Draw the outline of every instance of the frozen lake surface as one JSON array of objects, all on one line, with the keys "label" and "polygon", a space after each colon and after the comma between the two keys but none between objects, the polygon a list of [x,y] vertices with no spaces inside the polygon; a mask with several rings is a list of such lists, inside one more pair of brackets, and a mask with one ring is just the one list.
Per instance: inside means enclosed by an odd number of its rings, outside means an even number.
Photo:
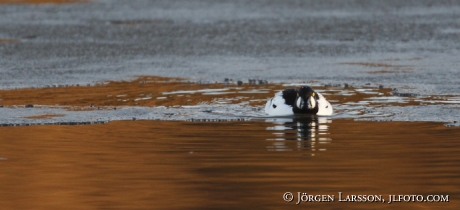
[{"label": "frozen lake surface", "polygon": [[[131,80],[141,75],[148,75],[186,78],[192,81],[221,82],[226,78],[245,81],[252,79],[266,80],[270,83],[313,82],[324,84],[341,85],[345,83],[359,87],[366,85],[394,88],[403,95],[430,96],[459,95],[460,89],[460,3],[453,1],[394,1],[357,3],[353,1],[220,1],[110,1],[96,0],[85,3],[28,5],[24,4],[4,4],[0,6],[0,54],[0,88],[5,89],[32,87],[59,87],[70,85],[92,85],[110,80]],[[409,117],[394,116],[394,120],[426,120],[450,122],[460,119],[458,104],[445,104],[406,110],[392,107],[389,116],[401,111]],[[105,120],[123,118],[118,111],[116,116],[101,118]],[[143,118],[141,114],[127,114],[127,118]],[[10,124],[16,121],[6,120]]]},{"label": "frozen lake surface", "polygon": [[458,94],[460,90],[460,3],[455,1],[394,1],[357,3],[353,1],[233,1],[151,1],[141,0],[132,2],[95,0],[90,2],[73,4],[0,5],[0,39],[10,41],[0,42],[0,88],[44,87],[50,85],[85,85],[100,81],[133,79],[140,75],[183,77],[196,80],[221,81],[225,78],[242,79],[258,78],[274,82],[290,82],[296,80],[316,80],[326,83],[382,84],[388,87],[407,88],[411,92],[422,94]]}]

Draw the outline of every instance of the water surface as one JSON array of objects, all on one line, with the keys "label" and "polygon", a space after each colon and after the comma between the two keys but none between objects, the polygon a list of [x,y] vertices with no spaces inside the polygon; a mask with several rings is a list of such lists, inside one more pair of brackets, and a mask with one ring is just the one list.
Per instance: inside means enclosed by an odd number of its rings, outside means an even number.
[{"label": "water surface", "polygon": [[[459,129],[446,127],[439,123],[417,122],[365,122],[337,119],[303,117],[299,118],[274,118],[256,121],[215,123],[150,121],[116,121],[101,125],[71,126],[28,126],[0,128],[1,135],[0,164],[2,171],[0,175],[0,204],[3,209],[275,209],[296,208],[340,209],[344,208],[363,209],[390,209],[413,208],[438,209],[458,209],[460,192],[456,183],[460,182]],[[389,194],[449,195],[449,202],[439,203],[356,203],[336,202],[320,203],[313,202],[298,204],[285,202],[282,197],[285,192],[334,195],[338,197],[338,191],[347,194],[382,195],[386,200]]]}]

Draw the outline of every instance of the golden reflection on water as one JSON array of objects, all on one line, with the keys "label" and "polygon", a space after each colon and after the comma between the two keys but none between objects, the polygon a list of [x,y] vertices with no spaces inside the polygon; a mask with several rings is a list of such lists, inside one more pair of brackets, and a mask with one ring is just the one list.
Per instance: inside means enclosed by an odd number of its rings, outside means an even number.
[{"label": "golden reflection on water", "polygon": [[[314,156],[316,152],[321,152],[326,151],[325,144],[330,143],[331,139],[328,134],[328,124],[332,123],[331,119],[326,117],[306,116],[299,116],[295,117],[268,118],[265,122],[271,122],[275,124],[266,128],[272,131],[275,138],[267,138],[267,141],[271,141],[272,145],[266,147],[270,151],[287,151],[308,149],[312,152],[311,155]],[[293,145],[292,141],[295,141],[295,145]]]},{"label": "golden reflection on water", "polygon": [[[407,123],[385,122],[381,123],[344,120],[323,120],[312,118],[286,120],[282,122],[243,122],[209,123],[151,121],[117,121],[102,125],[74,126],[29,126],[0,128],[0,203],[1,209],[284,209],[288,208],[319,209],[458,209],[460,194],[458,186],[460,182],[459,128],[445,128],[440,124],[423,122]],[[375,203],[350,203],[342,202],[318,203],[314,202],[297,204],[284,202],[282,197],[285,192],[333,195],[338,196],[338,191],[347,194],[381,194],[386,200],[389,194],[450,195],[449,203],[431,203],[405,202],[389,204]],[[272,142],[284,142],[289,149],[278,153]],[[280,130],[270,129],[277,126],[283,126],[291,129]],[[326,144],[321,144],[320,138],[329,138]],[[286,140],[271,141],[279,135]],[[326,151],[318,151],[321,147]]]}]

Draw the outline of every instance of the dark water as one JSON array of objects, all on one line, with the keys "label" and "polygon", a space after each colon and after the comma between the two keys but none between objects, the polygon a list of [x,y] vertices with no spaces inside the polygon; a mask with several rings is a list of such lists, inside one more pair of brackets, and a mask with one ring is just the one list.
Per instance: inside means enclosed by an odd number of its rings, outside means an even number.
[{"label": "dark water", "polygon": [[[294,119],[288,118],[275,118],[264,121],[212,123],[148,121],[117,121],[102,125],[74,126],[31,126],[0,128],[0,168],[0,204],[3,209],[284,209],[289,208],[316,209],[405,209],[459,209],[460,191],[456,183],[460,183],[459,128],[446,128],[442,124],[422,122],[405,123],[389,122],[362,122],[304,117]],[[388,205],[388,195],[449,195],[449,202],[394,202]],[[381,195],[385,202],[370,203],[338,202],[340,191],[344,200],[346,195]],[[299,192],[315,195],[335,195],[335,202],[303,202],[296,206]],[[295,197],[292,202],[285,202],[282,195],[287,192],[293,192]]]}]

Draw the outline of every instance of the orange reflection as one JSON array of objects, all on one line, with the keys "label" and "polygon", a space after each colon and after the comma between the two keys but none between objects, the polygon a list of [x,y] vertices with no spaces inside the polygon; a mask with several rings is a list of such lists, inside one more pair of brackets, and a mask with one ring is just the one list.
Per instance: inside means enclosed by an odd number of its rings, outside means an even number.
[{"label": "orange reflection", "polygon": [[[436,123],[359,122],[348,120],[335,120],[328,126],[329,137],[334,140],[327,144],[327,150],[311,157],[309,149],[280,152],[267,151],[267,139],[273,136],[272,131],[265,129],[273,123],[257,122],[204,123],[151,121],[119,121],[101,125],[75,126],[29,126],[0,128],[0,168],[0,206],[4,209],[205,209],[221,206],[225,209],[283,209],[292,207],[314,209],[330,208],[335,209],[409,209],[418,208],[441,209],[457,209],[459,204],[456,199],[460,194],[460,189],[454,183],[460,182],[460,159],[458,155],[460,128],[448,128]],[[382,195],[385,199],[390,194],[441,194],[450,195],[451,199],[449,203],[420,203],[416,202],[387,204],[377,203],[303,203],[298,206],[281,200],[283,193],[288,191],[316,194],[337,195],[339,191],[345,194]]]}]

